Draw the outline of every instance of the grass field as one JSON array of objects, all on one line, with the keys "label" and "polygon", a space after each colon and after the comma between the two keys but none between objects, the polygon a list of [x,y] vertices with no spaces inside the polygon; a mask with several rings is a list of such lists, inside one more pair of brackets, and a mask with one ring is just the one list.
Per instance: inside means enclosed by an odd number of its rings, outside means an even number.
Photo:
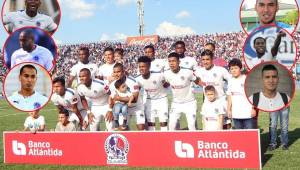
[{"label": "grass field", "polygon": [[[269,121],[267,113],[260,113],[259,118],[259,126],[261,130],[261,137],[262,161],[263,169],[272,169],[270,170],[279,169],[300,169],[300,139],[299,141],[300,133],[300,91],[297,91],[296,95],[292,102],[291,107],[289,126],[289,151],[284,151],[279,148],[273,151],[268,151],[266,150],[268,143],[268,127]],[[43,169],[58,169],[69,170],[78,169],[82,170],[87,169],[104,169],[102,170],[111,169],[121,170],[132,169],[140,169],[144,170],[149,169],[173,169],[171,168],[140,168],[118,167],[112,167],[74,166],[45,165],[19,165],[11,164],[7,165],[3,163],[3,146],[2,131],[9,131],[22,130],[24,121],[28,115],[11,108],[4,100],[0,100],[0,129],[1,133],[0,138],[0,169],[24,170],[26,169],[30,170]],[[45,116],[46,122],[46,127],[48,130],[54,128],[57,121],[57,116],[55,112],[55,108],[50,102],[40,113]],[[197,94],[198,108],[201,106],[202,96]],[[201,126],[200,122],[200,117],[198,114],[198,121],[199,127]],[[184,126],[186,123],[183,117],[182,122]],[[134,128],[134,122],[131,122],[131,127]],[[175,169],[184,169],[182,168],[172,168]],[[185,169],[191,169],[190,167]]]}]

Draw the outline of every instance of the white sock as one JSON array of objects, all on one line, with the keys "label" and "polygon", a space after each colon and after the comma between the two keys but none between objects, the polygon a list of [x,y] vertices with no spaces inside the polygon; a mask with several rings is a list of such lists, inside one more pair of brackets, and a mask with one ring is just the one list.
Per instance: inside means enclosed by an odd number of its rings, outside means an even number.
[{"label": "white sock", "polygon": [[168,127],[166,126],[164,127],[160,127],[160,130],[163,131],[168,131]]},{"label": "white sock", "polygon": [[148,126],[148,131],[155,131],[155,126]]}]

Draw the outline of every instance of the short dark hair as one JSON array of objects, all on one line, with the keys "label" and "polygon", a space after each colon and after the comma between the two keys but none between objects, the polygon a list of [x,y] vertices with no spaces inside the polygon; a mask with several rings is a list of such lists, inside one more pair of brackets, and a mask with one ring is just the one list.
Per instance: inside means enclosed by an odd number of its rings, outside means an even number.
[{"label": "short dark hair", "polygon": [[26,29],[22,31],[21,31],[20,35],[21,33],[25,34],[25,36],[34,40],[34,34],[33,29]]},{"label": "short dark hair", "polygon": [[271,64],[268,64],[264,66],[262,70],[262,75],[264,71],[268,71],[273,70],[277,72],[278,75],[278,70],[275,66]]},{"label": "short dark hair", "polygon": [[176,43],[175,41],[175,45],[174,43],[175,47],[178,45],[183,45],[185,48],[185,43],[182,41],[177,41]]},{"label": "short dark hair", "polygon": [[70,114],[68,110],[63,108],[64,109],[59,109],[59,114],[63,114],[67,117],[69,117],[69,113]]},{"label": "short dark hair", "polygon": [[242,68],[242,64],[241,60],[237,58],[234,58],[229,62],[228,67],[229,68],[233,66],[238,66],[241,70]]},{"label": "short dark hair", "polygon": [[117,90],[121,85],[125,83],[126,79],[124,78],[120,78],[122,79],[116,80],[116,83],[115,81],[114,85]]},{"label": "short dark hair", "polygon": [[151,48],[153,51],[154,53],[155,49],[153,45],[148,45],[144,47],[144,50],[147,50],[145,49]]},{"label": "short dark hair", "polygon": [[34,66],[30,64],[25,64],[27,65],[22,66],[20,70],[20,74],[19,72],[20,76],[25,68],[34,69],[37,75],[37,70]]},{"label": "short dark hair", "polygon": [[206,56],[210,56],[211,60],[212,58],[213,60],[214,54],[211,50],[206,50],[208,49],[204,50],[201,54],[201,57]]},{"label": "short dark hair", "polygon": [[204,90],[205,92],[209,91],[213,91],[216,92],[216,90],[214,86],[210,85],[209,85],[205,87]]},{"label": "short dark hair", "polygon": [[104,49],[104,53],[107,51],[112,51],[110,52],[114,53],[114,49],[111,47],[107,47]]},{"label": "short dark hair", "polygon": [[123,64],[119,63],[115,63],[117,64],[114,64],[113,68],[121,68],[121,70],[124,70],[124,68]]},{"label": "short dark hair", "polygon": [[146,63],[150,65],[151,63],[151,59],[149,57],[145,56],[142,56],[138,58],[138,63],[143,62],[141,63]]},{"label": "short dark hair", "polygon": [[87,68],[82,68],[80,71],[80,72],[84,72],[85,70],[91,77],[91,71]]},{"label": "short dark hair", "polygon": [[56,84],[54,83],[60,82],[64,88],[65,86],[65,79],[62,77],[57,77],[53,79],[52,84]]},{"label": "short dark hair", "polygon": [[89,53],[89,48],[85,46],[80,46],[79,49],[79,51],[87,51],[85,52]]},{"label": "short dark hair", "polygon": [[124,50],[121,48],[116,48],[114,51],[114,53],[117,53],[123,56],[124,54]]},{"label": "short dark hair", "polygon": [[205,46],[210,45],[215,49],[215,43],[213,42],[209,42],[205,44]]},{"label": "short dark hair", "polygon": [[179,59],[180,58],[178,53],[174,52],[173,52],[169,54],[168,57],[168,58],[175,57],[178,61]]},{"label": "short dark hair", "polygon": [[265,43],[266,41],[266,39],[262,37],[256,37],[253,42],[254,45],[258,39],[263,39]]}]

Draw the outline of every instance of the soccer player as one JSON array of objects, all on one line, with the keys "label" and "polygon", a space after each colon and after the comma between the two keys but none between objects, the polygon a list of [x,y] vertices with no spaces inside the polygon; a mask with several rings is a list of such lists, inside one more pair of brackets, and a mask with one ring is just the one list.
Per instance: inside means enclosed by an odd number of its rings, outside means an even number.
[{"label": "soccer player", "polygon": [[79,48],[79,59],[78,63],[74,65],[71,69],[70,74],[70,76],[67,82],[67,87],[71,87],[74,79],[76,78],[77,80],[77,84],[80,82],[79,78],[79,74],[80,70],[84,68],[88,68],[90,70],[92,78],[96,78],[98,73],[98,67],[96,64],[89,61],[89,51],[88,47],[83,47],[83,46]]},{"label": "soccer player", "polygon": [[6,14],[4,14],[3,18],[3,22],[4,26],[9,24],[12,28],[12,30],[9,29],[8,31],[11,32],[23,27],[30,26],[38,27],[42,29],[51,33],[52,33],[56,30],[57,26],[57,25],[50,16],[45,15],[38,12],[38,10],[41,5],[41,1],[39,0],[25,0],[25,10],[22,10],[14,12],[10,12]]},{"label": "soccer player", "polygon": [[22,66],[20,70],[19,77],[21,88],[19,91],[12,93],[14,94],[8,97],[8,101],[15,107],[21,110],[26,111],[31,111],[39,109],[48,102],[48,98],[44,96],[38,92],[34,90],[35,85],[37,80],[37,70],[34,66],[30,64],[25,64],[27,65]]},{"label": "soccer player", "polygon": [[29,116],[26,119],[24,123],[24,131],[30,131],[34,133],[36,133],[38,131],[44,131],[45,129],[45,120],[44,116],[40,115],[39,114],[39,110],[34,110],[36,111],[29,112]]},{"label": "soccer player", "polygon": [[121,48],[116,48],[114,51],[114,59],[116,63],[119,63],[124,64],[124,59],[123,61],[124,54],[124,50]]},{"label": "soccer player", "polygon": [[37,63],[43,66],[46,70],[50,71],[53,66],[53,56],[51,52],[46,48],[35,44],[34,35],[33,31],[30,29],[26,29],[19,34],[19,44],[21,48],[12,53],[11,60],[11,67],[12,67],[17,64],[24,62],[32,62]]},{"label": "soccer player", "polygon": [[88,107],[84,108],[83,104],[84,102],[86,107],[87,106],[87,102],[83,97],[82,101],[76,90],[69,88],[65,88],[65,82],[64,78],[60,77],[56,77],[52,82],[53,86],[53,93],[51,99],[55,106],[56,105],[60,112],[62,110],[67,110],[68,112],[68,120],[76,124],[79,123],[85,129],[87,125],[88,122],[85,122],[84,119],[87,115],[86,111],[88,110]]},{"label": "soccer player", "polygon": [[137,75],[136,79],[141,88],[145,90],[146,100],[145,107],[145,111],[146,119],[148,123],[148,130],[153,131],[155,130],[155,118],[158,117],[160,122],[160,127],[161,131],[167,131],[168,113],[168,104],[167,93],[165,88],[169,87],[169,85],[165,80],[162,73],[160,72],[150,71],[150,70],[152,63],[150,58],[145,56],[143,56],[138,59],[139,71],[141,75]]},{"label": "soccer player", "polygon": [[[115,80],[110,85],[110,91],[115,91],[116,89],[114,85],[115,81],[119,80],[120,79],[125,79],[125,83],[128,87],[130,92],[133,94],[134,98],[132,105],[132,107],[128,107],[128,114],[131,115],[135,115],[136,117],[136,123],[138,130],[144,130],[145,128],[145,119],[143,101],[143,97],[140,91],[140,89],[139,85],[135,79],[130,76],[126,76],[124,68],[122,64],[118,63],[116,63],[113,68],[113,72]],[[129,101],[129,97],[123,97],[116,95],[114,99],[126,103],[130,102]],[[113,106],[113,103],[110,103],[110,109],[108,110],[112,110]],[[129,119],[130,115],[127,119],[127,122],[129,122]]]},{"label": "soccer player", "polygon": [[261,26],[267,26],[272,25],[280,27],[290,31],[291,32],[295,29],[291,27],[291,26],[282,22],[280,22],[276,21],[276,13],[278,12],[279,8],[278,0],[256,0],[255,9],[256,12],[258,16],[259,22],[259,24],[255,25],[257,26],[251,29],[253,30]]},{"label": "soccer player", "polygon": [[256,56],[254,57],[247,57],[245,58],[246,63],[251,70],[255,65],[256,65],[262,62],[270,61],[275,60],[278,53],[280,42],[281,44],[281,38],[286,36],[286,33],[282,31],[279,31],[277,35],[272,48],[271,47],[271,52],[267,52],[266,49],[266,39],[262,37],[259,37],[255,38],[253,42],[254,48],[256,51]]},{"label": "soccer player", "polygon": [[58,119],[59,122],[58,122],[56,126],[55,131],[64,131],[62,132],[71,131],[76,131],[76,129],[75,125],[71,122],[69,120],[69,114],[68,110],[62,109],[63,110],[59,110]]},{"label": "soccer player", "polygon": [[157,59],[155,56],[155,50],[153,45],[148,45],[144,47],[144,52],[145,56],[149,57],[151,60],[151,66],[150,71],[161,72],[163,72],[166,64],[167,64],[165,59]]},{"label": "soccer player", "polygon": [[114,52],[113,48],[109,47],[108,47],[104,49],[104,54],[105,64],[104,64],[99,67],[99,71],[98,75],[99,75],[101,80],[104,80],[106,84],[110,84],[114,79],[112,75],[113,71],[113,67],[115,63],[114,56]]},{"label": "soccer player", "polygon": [[225,111],[226,109],[224,101],[217,98],[216,89],[213,87],[215,86],[207,85],[204,90],[205,96],[208,99],[206,100],[205,100],[202,106],[201,112],[202,118],[203,130],[222,130],[223,128],[224,114],[226,113]]},{"label": "soccer player", "polygon": [[188,130],[196,130],[195,123],[196,125],[196,117],[197,103],[195,99],[194,95],[192,91],[191,84],[193,82],[198,85],[203,85],[199,78],[194,75],[192,70],[180,66],[180,54],[172,52],[168,56],[168,61],[170,69],[165,71],[164,74],[165,81],[169,83],[172,91],[172,98],[173,98],[169,115],[169,130],[176,130],[176,125],[180,118],[181,113],[185,113],[187,119],[188,125]]},{"label": "soccer player", "polygon": [[256,115],[256,111],[250,103],[248,102],[247,97],[244,91],[244,87],[246,76],[241,73],[242,65],[241,61],[239,59],[235,58],[230,61],[228,65],[230,72],[232,76],[229,80],[228,83],[227,95],[227,99],[228,107],[227,105],[228,112],[228,116],[229,118],[233,118],[234,128],[237,129],[253,129],[254,127],[253,117],[257,116]]},{"label": "soccer player", "polygon": [[108,105],[108,101],[110,93],[109,88],[102,80],[98,79],[92,79],[91,71],[87,68],[82,68],[79,73],[80,83],[77,88],[78,93],[81,97],[85,97],[88,102],[91,103],[91,110],[87,111],[88,115],[88,119],[90,126],[90,131],[99,131],[100,129],[100,124],[101,118],[105,118],[106,128],[109,131],[113,130],[112,129],[112,123],[113,117],[112,110],[109,110]]}]

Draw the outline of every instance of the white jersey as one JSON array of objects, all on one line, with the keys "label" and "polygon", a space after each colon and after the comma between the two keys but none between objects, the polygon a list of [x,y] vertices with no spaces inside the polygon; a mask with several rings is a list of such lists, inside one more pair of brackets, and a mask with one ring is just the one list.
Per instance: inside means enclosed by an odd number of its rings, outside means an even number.
[{"label": "white jersey", "polygon": [[42,66],[49,71],[50,71],[53,65],[53,56],[51,52],[46,48],[38,45],[35,45],[36,47],[33,51],[29,52],[26,51],[21,48],[17,50],[12,54],[11,59],[11,67],[12,67],[17,64],[24,62],[32,62],[40,64]]},{"label": "white jersey", "polygon": [[30,96],[26,97],[25,97],[18,93],[19,92],[12,93],[14,94],[8,97],[8,101],[14,106],[19,109],[25,111],[32,111],[40,108],[47,103],[48,99],[48,98],[42,95],[36,91]]},{"label": "white jersey", "polygon": [[164,73],[164,77],[167,83],[168,82],[170,84],[172,92],[173,99],[173,103],[183,103],[190,102],[194,100],[195,100],[193,92],[192,93],[191,83],[196,80],[196,78],[192,70],[181,67],[179,71],[180,72],[174,73],[174,72],[170,70],[166,70]]},{"label": "white jersey", "polygon": [[271,61],[276,60],[276,57],[273,57],[271,53],[266,52],[261,58],[255,57],[245,56],[245,60],[248,67],[251,69],[255,66],[263,62]]},{"label": "white jersey", "polygon": [[24,10],[20,10],[20,11],[13,12],[9,12],[3,16],[3,23],[4,25],[11,24],[14,32],[17,29],[28,26],[38,27],[42,29],[50,32],[55,30],[57,28],[57,24],[55,23],[54,22],[52,18],[46,15],[39,13],[34,17],[32,17],[28,16]]},{"label": "white jersey", "polygon": [[79,72],[80,74],[81,69],[86,68],[88,68],[90,70],[92,77],[92,79],[96,78],[94,77],[97,76],[98,72],[98,68],[96,64],[90,62],[86,64],[83,63],[79,61],[79,62],[72,67],[70,73],[70,75],[77,78],[77,83],[80,83],[79,76]]},{"label": "white jersey", "polygon": [[213,66],[210,70],[206,70],[206,69],[202,67],[197,69],[195,72],[195,75],[201,79],[201,81],[205,83],[207,85],[202,87],[204,92],[204,88],[209,85],[210,85],[214,86],[217,92],[219,97],[221,97],[225,95],[224,90],[224,84],[225,86],[224,80],[228,80],[230,76],[230,75],[226,69],[222,67],[217,66]]},{"label": "white jersey", "polygon": [[201,113],[202,114],[205,125],[205,129],[203,130],[217,130],[219,125],[218,126],[218,121],[219,115],[223,115],[226,114],[226,103],[221,99],[216,99],[215,101],[211,102],[207,100],[205,100],[202,106]]},{"label": "white jersey", "polygon": [[168,64],[166,60],[164,59],[153,59],[155,60],[151,61],[151,64],[150,71],[159,72],[163,72],[166,65],[167,64]]},{"label": "white jersey", "polygon": [[72,105],[76,104],[79,111],[84,109],[83,108],[83,107],[80,97],[76,91],[70,88],[68,88],[65,90],[65,94],[62,96],[58,95],[60,94],[54,93],[52,95],[51,100],[54,104],[54,105],[58,106],[59,105],[65,108],[65,109],[70,111],[73,112]]},{"label": "white jersey", "polygon": [[92,106],[103,106],[108,104],[108,100],[109,94],[108,96],[109,90],[108,84],[107,86],[104,82],[104,81],[98,79],[94,79],[92,82],[90,87],[85,87],[87,86],[83,84],[79,84],[77,88],[78,94],[81,96],[85,96],[86,99],[90,102]]},{"label": "white jersey", "polygon": [[37,130],[42,126],[45,125],[45,121],[44,116],[40,115],[38,115],[40,116],[36,119],[30,116],[27,117],[24,123],[24,127],[27,128],[28,128],[32,131]]},{"label": "white jersey", "polygon": [[[143,105],[143,97],[142,93],[144,92],[140,92],[140,88],[139,85],[135,79],[129,76],[127,76],[126,79],[125,83],[129,89],[129,92],[133,94],[137,92],[139,92],[139,94],[138,99],[136,103],[132,103],[132,107],[136,106],[140,106]],[[116,89],[114,85],[116,81],[116,80],[112,82],[109,87],[110,87],[110,91],[116,91]]]},{"label": "white jersey", "polygon": [[232,113],[232,118],[237,119],[246,119],[251,118],[252,105],[248,102],[247,97],[245,93],[244,88],[245,83],[246,75],[242,75],[237,78],[231,77],[228,82],[228,86],[227,93],[228,96],[231,96],[232,104],[232,109],[231,107]]},{"label": "white jersey", "polygon": [[[277,92],[275,97],[273,98],[271,98],[265,97],[263,93],[261,91],[259,94],[259,102],[257,108],[262,110],[265,111],[274,111],[280,109],[285,106],[285,104],[279,92]],[[252,94],[249,98],[249,99],[253,104],[253,96]],[[287,95],[288,101],[290,101],[290,97],[288,96]]]},{"label": "white jersey", "polygon": [[98,75],[103,77],[103,79],[106,83],[110,83],[108,81],[108,77],[112,77],[113,72],[113,68],[115,64],[115,63],[111,64],[104,64],[99,67]]},{"label": "white jersey", "polygon": [[160,72],[156,72],[152,71],[150,72],[150,76],[148,79],[144,79],[142,75],[137,76],[136,79],[140,87],[144,89],[146,93],[148,99],[154,100],[166,97],[167,96],[167,92],[165,88],[163,86],[163,82],[165,82],[165,80],[163,74]]}]

